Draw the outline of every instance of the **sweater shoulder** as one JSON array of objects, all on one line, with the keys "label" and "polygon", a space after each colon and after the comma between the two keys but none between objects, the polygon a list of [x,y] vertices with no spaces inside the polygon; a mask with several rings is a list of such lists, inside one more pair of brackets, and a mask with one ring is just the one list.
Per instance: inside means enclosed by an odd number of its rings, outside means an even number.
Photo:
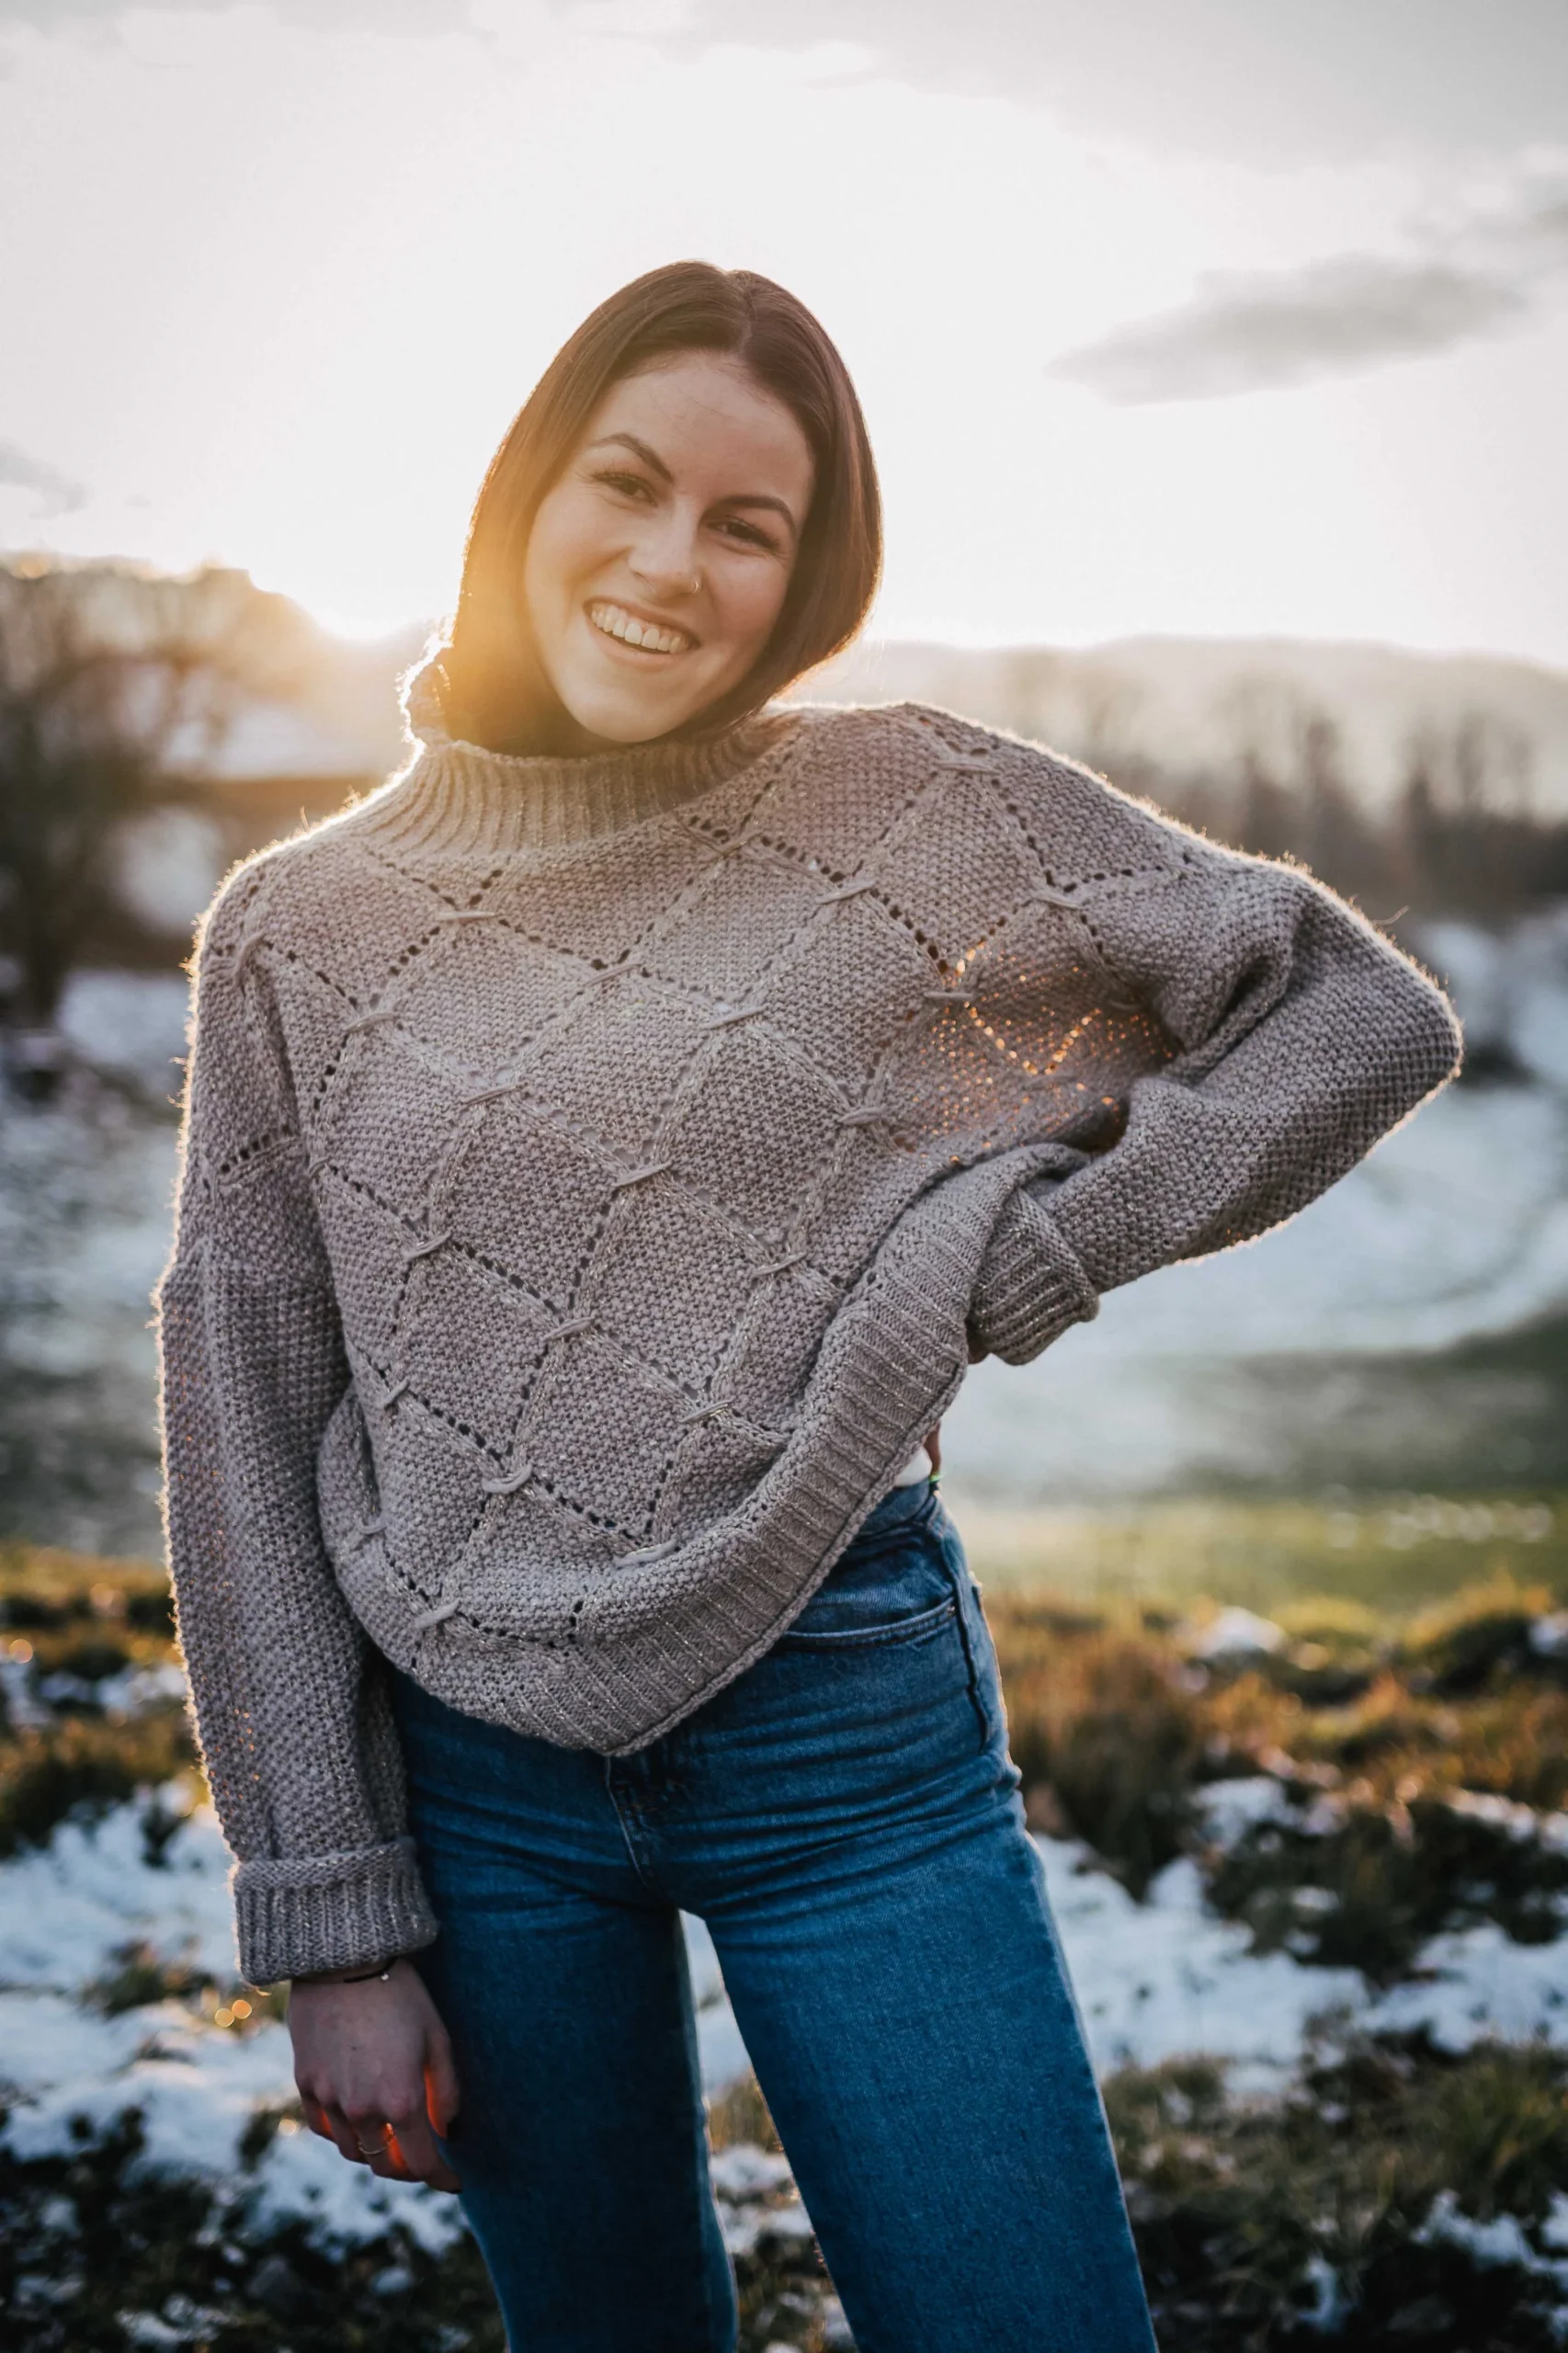
[{"label": "sweater shoulder", "polygon": [[900,741],[932,775],[961,779],[968,771],[988,779],[992,795],[1046,859],[1070,872],[1101,877],[1197,877],[1249,862],[1240,855],[1210,841],[1153,804],[1125,790],[1088,765],[1056,749],[935,705],[908,701],[833,712],[840,722],[857,722],[873,738]]},{"label": "sweater shoulder", "polygon": [[387,784],[316,822],[244,856],[224,877],[197,927],[196,961],[215,949],[240,949],[279,920],[287,926],[294,912],[319,923],[349,870],[362,878],[368,870],[362,848],[373,835],[374,815],[392,784]]}]

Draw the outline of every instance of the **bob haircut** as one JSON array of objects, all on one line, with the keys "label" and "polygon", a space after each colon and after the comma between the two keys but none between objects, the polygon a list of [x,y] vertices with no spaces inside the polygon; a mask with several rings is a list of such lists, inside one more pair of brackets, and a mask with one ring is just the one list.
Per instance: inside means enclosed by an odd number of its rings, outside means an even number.
[{"label": "bob haircut", "polygon": [[471,520],[456,614],[440,664],[446,719],[452,734],[499,752],[538,751],[555,701],[538,659],[523,598],[524,556],[538,507],[566,465],[604,396],[618,381],[691,351],[730,355],[791,413],[805,435],[814,463],[813,493],[783,608],[762,654],[742,683],[675,733],[705,736],[734,722],[849,642],[865,619],[881,574],[881,522],[878,482],[862,412],[843,359],[819,322],[793,295],[761,275],[687,260],[654,269],[619,290],[589,315],[558,352],[514,422],[487,470]]}]

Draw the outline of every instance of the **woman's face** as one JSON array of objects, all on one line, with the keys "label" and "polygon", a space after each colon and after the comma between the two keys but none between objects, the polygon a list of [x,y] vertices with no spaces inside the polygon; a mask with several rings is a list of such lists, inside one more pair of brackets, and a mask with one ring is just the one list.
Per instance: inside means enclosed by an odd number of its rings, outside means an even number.
[{"label": "woman's face", "polygon": [[723,355],[690,352],[619,381],[606,394],[562,475],[539,507],[526,554],[524,589],[540,659],[570,724],[565,750],[649,741],[679,727],[740,684],[759,656],[780,613],[812,496],[814,467],[805,437],[791,413],[736,361]]}]

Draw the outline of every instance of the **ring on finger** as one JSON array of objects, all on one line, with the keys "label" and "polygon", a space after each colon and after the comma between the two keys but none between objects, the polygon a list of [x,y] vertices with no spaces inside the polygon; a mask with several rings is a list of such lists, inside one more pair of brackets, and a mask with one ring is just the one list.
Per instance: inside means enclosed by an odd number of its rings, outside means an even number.
[{"label": "ring on finger", "polygon": [[391,2149],[395,2139],[395,2133],[389,2124],[384,2141],[374,2144],[368,2144],[357,2139],[357,2144],[361,2154],[367,2157],[386,2154]]}]

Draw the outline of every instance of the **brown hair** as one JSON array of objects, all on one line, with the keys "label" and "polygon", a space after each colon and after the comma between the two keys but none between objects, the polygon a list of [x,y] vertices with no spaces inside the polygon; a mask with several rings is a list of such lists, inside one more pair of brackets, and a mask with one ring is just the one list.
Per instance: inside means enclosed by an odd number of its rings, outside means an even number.
[{"label": "brown hair", "polygon": [[535,749],[553,699],[535,653],[522,594],[526,547],[539,506],[566,464],[599,404],[614,384],[648,366],[689,350],[730,354],[791,412],[806,437],[814,462],[813,494],[782,610],[762,654],[744,682],[677,732],[709,733],[743,716],[848,642],[865,618],[881,574],[881,496],[863,415],[843,359],[820,324],[797,298],[762,275],[687,260],[655,269],[628,284],[596,309],[558,352],[512,425],[486,472],[471,520],[457,610],[441,664],[447,720],[455,734],[502,752]]}]

